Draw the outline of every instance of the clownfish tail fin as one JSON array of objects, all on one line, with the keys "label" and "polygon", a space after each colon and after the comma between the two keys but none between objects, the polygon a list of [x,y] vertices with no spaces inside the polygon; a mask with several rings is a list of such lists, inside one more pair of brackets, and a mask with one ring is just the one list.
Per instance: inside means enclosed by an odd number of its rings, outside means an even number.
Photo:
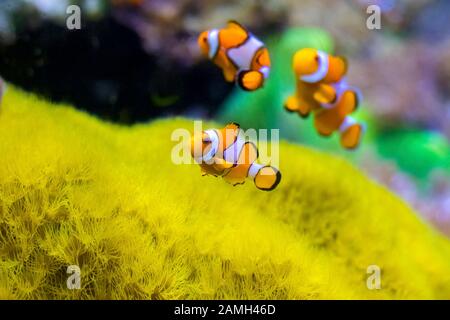
[{"label": "clownfish tail fin", "polygon": [[353,117],[347,116],[344,120],[339,129],[341,133],[341,137],[340,141],[342,146],[343,147],[349,150],[352,150],[358,148],[366,130],[366,125],[362,123],[357,122]]},{"label": "clownfish tail fin", "polygon": [[254,163],[250,166],[248,176],[254,179],[255,186],[259,189],[265,191],[272,191],[277,187],[281,180],[281,172],[276,168],[272,166],[268,165],[264,166],[256,163]]},{"label": "clownfish tail fin", "polygon": [[262,87],[264,82],[264,74],[258,71],[250,70],[252,71],[246,70],[242,71],[240,71],[237,76],[237,83],[240,88],[246,91],[253,91],[258,89]]}]

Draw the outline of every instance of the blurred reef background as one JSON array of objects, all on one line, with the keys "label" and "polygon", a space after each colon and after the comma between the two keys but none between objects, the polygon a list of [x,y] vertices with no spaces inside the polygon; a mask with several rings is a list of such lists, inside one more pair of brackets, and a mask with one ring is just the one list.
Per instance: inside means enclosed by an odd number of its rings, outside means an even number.
[{"label": "blurred reef background", "polygon": [[[146,122],[154,118],[180,116],[215,120],[219,122],[236,121],[244,127],[279,128],[283,139],[340,155],[351,161],[372,178],[395,192],[424,217],[449,236],[450,232],[450,23],[450,2],[443,0],[353,0],[341,1],[325,0],[211,1],[189,0],[1,0],[0,5],[0,75],[8,82],[55,102],[69,103],[102,119],[127,125]],[[294,80],[290,66],[292,54],[298,49],[311,46],[346,56],[350,63],[349,82],[361,88],[365,99],[357,115],[368,124],[369,130],[361,148],[353,153],[341,151],[335,139],[324,139],[317,136],[311,125],[311,119],[304,120],[284,112],[282,102],[293,89]],[[219,69],[201,57],[195,40],[200,31],[222,26],[230,19],[238,20],[266,43],[270,49],[273,67],[271,76],[265,88],[255,93],[246,93],[225,82]],[[67,31],[65,23],[68,4],[78,4],[82,9],[82,30]],[[372,4],[378,4],[382,11],[382,30],[370,30],[366,27],[367,7]]]}]

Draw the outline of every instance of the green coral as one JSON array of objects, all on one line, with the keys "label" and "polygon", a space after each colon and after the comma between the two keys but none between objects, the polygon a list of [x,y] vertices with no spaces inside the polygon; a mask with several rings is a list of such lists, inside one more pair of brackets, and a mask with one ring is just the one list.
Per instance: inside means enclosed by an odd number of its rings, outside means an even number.
[{"label": "green coral", "polygon": [[[103,122],[66,106],[52,104],[10,87],[4,98],[0,118],[0,298],[72,299],[172,299],[251,298],[255,299],[392,298],[450,298],[450,243],[417,217],[408,206],[384,188],[374,183],[343,159],[284,142],[280,146],[283,180],[274,192],[260,192],[251,182],[234,187],[217,178],[201,176],[197,165],[175,165],[171,160],[171,151],[175,143],[169,139],[175,128],[192,129],[192,122],[184,119],[167,119],[128,128]],[[367,290],[367,267],[374,264],[381,267],[381,290]],[[81,269],[81,290],[69,290],[66,286],[68,265],[78,265]]]},{"label": "green coral", "polygon": [[401,169],[421,179],[426,179],[433,170],[440,169],[450,174],[450,145],[445,136],[437,132],[422,131],[415,129],[399,129],[395,130],[390,130],[380,133],[377,139],[377,146],[380,154],[387,158],[395,159]]}]

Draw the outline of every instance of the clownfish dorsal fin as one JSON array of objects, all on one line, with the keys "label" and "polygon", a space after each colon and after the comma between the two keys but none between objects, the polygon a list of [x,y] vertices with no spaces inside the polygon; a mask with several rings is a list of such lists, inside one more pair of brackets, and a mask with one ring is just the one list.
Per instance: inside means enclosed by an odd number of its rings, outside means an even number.
[{"label": "clownfish dorsal fin", "polygon": [[239,124],[233,122],[228,124],[227,124],[221,132],[222,142],[222,151],[227,149],[228,148],[233,144],[236,142],[238,134],[239,134],[240,126]]},{"label": "clownfish dorsal fin", "polygon": [[244,32],[248,34],[248,30],[239,23],[237,21],[233,20],[229,20],[227,24],[227,27],[233,29],[237,29]]},{"label": "clownfish dorsal fin", "polygon": [[227,124],[225,128],[228,129],[239,129],[240,127],[240,125],[234,122],[230,122],[232,123]]}]

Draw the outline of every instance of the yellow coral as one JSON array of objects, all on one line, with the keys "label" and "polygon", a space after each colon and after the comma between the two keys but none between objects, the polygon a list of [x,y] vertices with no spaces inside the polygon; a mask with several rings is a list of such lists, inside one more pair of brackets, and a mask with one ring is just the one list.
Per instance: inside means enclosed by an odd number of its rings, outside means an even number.
[{"label": "yellow coral", "polygon": [[[192,128],[192,122],[184,119],[168,119],[129,128],[102,122],[68,106],[54,105],[10,87],[5,95],[0,117],[0,298],[112,299],[241,298],[263,299],[384,298],[450,298],[450,243],[424,223],[402,201],[382,187],[372,182],[344,160],[329,155],[286,143],[281,143],[281,168],[284,179],[277,189],[269,193],[259,191],[250,183],[235,187],[212,177],[202,177],[197,165],[174,165],[169,158],[174,143],[169,138],[175,128]],[[381,267],[381,290],[367,290],[367,266],[373,264]],[[69,290],[66,285],[68,265],[78,265],[81,269],[81,290]]]}]

